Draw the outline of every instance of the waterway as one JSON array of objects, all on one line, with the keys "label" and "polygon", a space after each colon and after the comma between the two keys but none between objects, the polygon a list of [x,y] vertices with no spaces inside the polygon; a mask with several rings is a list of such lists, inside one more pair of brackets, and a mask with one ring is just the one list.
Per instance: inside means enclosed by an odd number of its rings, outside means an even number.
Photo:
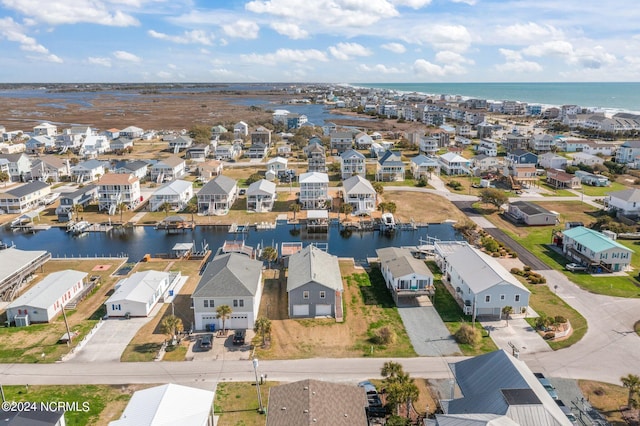
[{"label": "waterway", "polygon": [[302,241],[304,246],[313,243],[327,243],[328,252],[337,256],[354,258],[357,263],[366,263],[366,257],[376,257],[375,249],[392,246],[416,246],[428,236],[442,240],[462,240],[451,224],[433,224],[413,230],[399,230],[390,236],[376,231],[355,231],[348,235],[341,234],[338,225],[330,226],[328,234],[307,234],[293,231],[301,227],[283,223],[278,224],[275,229],[258,231],[253,228],[246,234],[229,234],[226,228],[203,226],[177,234],[168,234],[164,231],[148,226],[139,226],[117,229],[107,232],[92,232],[77,236],[67,233],[64,228],[53,228],[49,230],[32,233],[14,232],[7,228],[0,230],[0,238],[3,242],[15,244],[17,248],[24,250],[45,250],[50,252],[53,257],[75,257],[123,256],[134,262],[143,258],[145,254],[168,254],[176,243],[187,242],[195,242],[196,249],[200,249],[205,242],[214,253],[227,240],[245,241],[248,246],[279,246],[283,242]]}]

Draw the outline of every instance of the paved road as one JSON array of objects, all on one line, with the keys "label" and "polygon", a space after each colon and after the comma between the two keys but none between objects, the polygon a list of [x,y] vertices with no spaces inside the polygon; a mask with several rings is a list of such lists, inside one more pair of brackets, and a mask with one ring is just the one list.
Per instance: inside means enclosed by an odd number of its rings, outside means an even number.
[{"label": "paved road", "polygon": [[500,229],[495,227],[493,228],[487,228],[484,230],[497,240],[500,241],[508,247],[516,252],[520,260],[526,265],[531,266],[532,269],[537,270],[546,270],[551,268],[548,265],[534,255]]}]

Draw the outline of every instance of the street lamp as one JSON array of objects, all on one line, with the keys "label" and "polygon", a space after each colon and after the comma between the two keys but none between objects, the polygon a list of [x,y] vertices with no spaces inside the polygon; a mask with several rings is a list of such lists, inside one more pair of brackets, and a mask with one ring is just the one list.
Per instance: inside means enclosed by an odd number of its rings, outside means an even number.
[{"label": "street lamp", "polygon": [[254,357],[253,362],[252,360],[255,376],[256,385],[258,400],[259,404],[258,413],[263,414],[264,414],[264,409],[261,396],[260,389],[257,372],[258,364],[258,359]]}]

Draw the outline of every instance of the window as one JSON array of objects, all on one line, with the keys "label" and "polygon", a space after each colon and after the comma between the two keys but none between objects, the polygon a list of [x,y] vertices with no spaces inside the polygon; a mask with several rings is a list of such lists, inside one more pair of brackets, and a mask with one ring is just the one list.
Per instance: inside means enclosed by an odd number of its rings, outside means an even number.
[{"label": "window", "polygon": [[235,299],[233,301],[233,307],[238,307],[238,301],[239,300]]},{"label": "window", "polygon": [[504,301],[506,296],[503,294],[500,295],[500,300],[503,301]]},{"label": "window", "polygon": [[319,292],[319,296],[321,299],[325,299],[326,295],[326,292],[325,291],[321,291]]},{"label": "window", "polygon": [[519,302],[520,300],[520,296],[521,295],[517,294],[515,296],[515,302]]},{"label": "window", "polygon": [[303,294],[303,299],[309,299],[309,291],[304,291]]},{"label": "window", "polygon": [[207,308],[209,307],[208,300],[205,299],[204,302],[204,307]]},{"label": "window", "polygon": [[491,297],[490,295],[486,295],[485,298],[485,303],[489,303],[491,301]]},{"label": "window", "polygon": [[244,300],[242,299],[234,299],[233,302],[233,306],[236,307],[244,307]]},{"label": "window", "polygon": [[121,310],[121,305],[119,304],[112,304],[112,310]]}]

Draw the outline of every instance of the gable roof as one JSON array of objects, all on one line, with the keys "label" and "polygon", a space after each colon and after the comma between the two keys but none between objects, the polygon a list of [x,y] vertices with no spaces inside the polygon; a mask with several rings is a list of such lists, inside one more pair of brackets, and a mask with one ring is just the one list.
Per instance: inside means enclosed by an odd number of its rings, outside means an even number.
[{"label": "gable roof", "polygon": [[[433,164],[435,166],[439,166],[439,165],[436,159],[432,157],[429,157],[423,154],[421,154],[414,157],[411,160],[411,162],[417,165],[429,164]],[[478,155],[476,158],[479,157]]]},{"label": "gable roof", "polygon": [[539,205],[535,204],[531,202],[521,201],[517,201],[515,202],[511,202],[510,205],[517,207],[519,210],[529,216],[539,214],[555,214],[550,211]]},{"label": "gable roof", "polygon": [[365,158],[365,156],[361,153],[353,149],[348,149],[339,156],[343,159],[352,158],[366,159]]},{"label": "gable roof", "polygon": [[209,263],[204,271],[198,284],[191,297],[230,297],[255,296],[258,291],[263,265],[261,261],[250,259],[245,255],[237,253],[229,253],[217,256]]},{"label": "gable roof", "polygon": [[237,182],[233,179],[223,175],[219,175],[212,180],[208,182],[202,187],[198,193],[198,195],[227,195],[231,193],[237,184]]},{"label": "gable roof", "polygon": [[7,308],[12,308],[22,306],[29,306],[46,309],[50,306],[79,281],[84,279],[88,275],[87,273],[68,269],[61,271],[51,273],[38,283],[11,303]]},{"label": "gable roof", "polygon": [[265,179],[260,180],[252,183],[248,188],[246,192],[247,196],[252,195],[257,195],[261,194],[268,195],[275,194],[276,190],[276,184]]},{"label": "gable roof", "polygon": [[114,292],[104,304],[108,304],[124,300],[128,300],[143,303],[147,303],[152,295],[159,289],[163,281],[169,277],[170,273],[150,270],[149,271],[137,272],[128,277],[121,280],[116,284],[116,288]]},{"label": "gable roof", "polygon": [[179,165],[185,162],[184,161],[181,157],[170,155],[172,156],[166,157],[168,158],[160,159],[154,166],[154,167],[158,166],[162,166],[165,165],[174,168]]},{"label": "gable roof", "polygon": [[36,180],[20,186],[18,187],[10,189],[4,192],[17,198],[20,198],[27,195],[43,189],[50,186],[45,182]]},{"label": "gable roof", "polygon": [[608,195],[612,198],[620,199],[620,200],[628,202],[640,202],[640,190],[638,189],[632,188],[618,191],[610,192]]},{"label": "gable roof", "polygon": [[312,245],[309,245],[300,251],[290,256],[289,261],[289,267],[287,283],[287,292],[294,290],[310,282],[314,282],[334,290],[340,291],[344,290],[337,257],[329,254],[319,249]]},{"label": "gable roof", "polygon": [[76,166],[72,167],[72,169],[78,168],[82,168],[90,170],[96,169],[101,167],[104,168],[104,163],[101,161],[93,159],[85,161],[84,161],[77,164]]},{"label": "gable roof", "polygon": [[367,399],[364,388],[353,385],[333,383],[309,379],[272,387],[269,392],[269,402],[266,426],[312,425],[317,424],[343,426],[360,425],[364,426],[368,424],[366,415]]},{"label": "gable roof", "polygon": [[615,248],[623,250],[632,253],[634,252],[625,246],[597,231],[583,226],[579,226],[563,231],[563,235],[568,237],[588,248],[596,253]]},{"label": "gable roof", "polygon": [[101,187],[107,185],[126,185],[134,183],[140,181],[137,177],[132,174],[122,173],[107,173],[99,179],[99,184]]},{"label": "gable roof", "polygon": [[301,174],[299,178],[299,184],[308,183],[328,183],[329,181],[328,174],[319,172],[307,172]]},{"label": "gable roof", "polygon": [[182,194],[189,190],[188,189],[192,187],[192,183],[188,181],[178,179],[167,183],[163,185],[157,190],[153,194],[153,196],[163,195],[167,195]]},{"label": "gable roof", "polygon": [[411,274],[417,274],[433,278],[433,274],[424,262],[418,259],[414,258],[409,249],[390,247],[377,249],[376,252],[380,260],[381,265],[387,266],[394,278],[402,277]]},{"label": "gable roof", "polygon": [[458,154],[454,152],[447,152],[447,153],[440,155],[440,158],[450,163],[456,162],[469,162],[470,160],[466,158],[461,156]]},{"label": "gable roof", "polygon": [[401,158],[401,154],[399,151],[395,151],[387,149],[381,157],[379,158],[378,163],[381,165],[403,165]]},{"label": "gable roof", "polygon": [[367,193],[376,193],[376,192],[370,181],[366,179],[359,175],[355,175],[343,181],[343,186],[345,193],[349,194],[352,193],[358,194]]}]

